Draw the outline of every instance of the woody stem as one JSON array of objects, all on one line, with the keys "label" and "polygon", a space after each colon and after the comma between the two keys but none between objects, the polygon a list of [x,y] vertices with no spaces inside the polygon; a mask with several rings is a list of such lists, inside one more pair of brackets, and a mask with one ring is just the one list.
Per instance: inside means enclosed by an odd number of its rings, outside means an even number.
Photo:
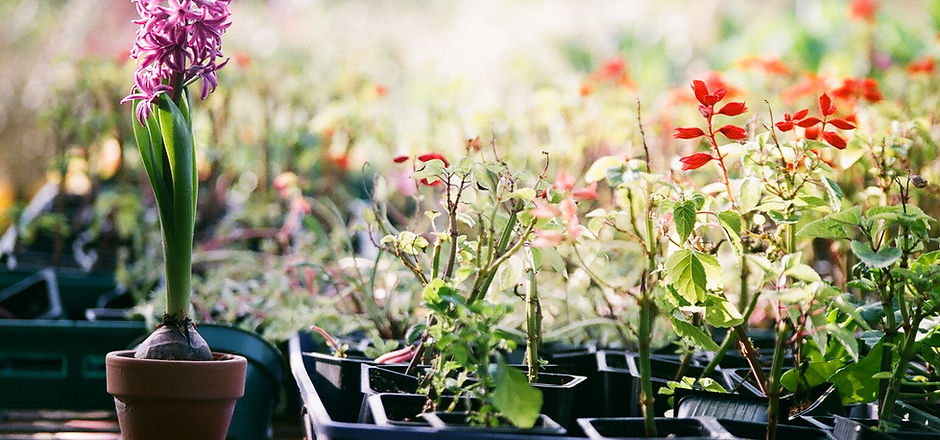
[{"label": "woody stem", "polygon": [[726,167],[723,160],[725,156],[721,152],[716,141],[712,123],[712,116],[708,116],[707,120],[708,126],[709,139],[712,147],[714,149],[720,168],[722,172],[723,182],[725,184],[729,199],[732,205],[732,209],[736,210],[736,203],[733,196]]}]

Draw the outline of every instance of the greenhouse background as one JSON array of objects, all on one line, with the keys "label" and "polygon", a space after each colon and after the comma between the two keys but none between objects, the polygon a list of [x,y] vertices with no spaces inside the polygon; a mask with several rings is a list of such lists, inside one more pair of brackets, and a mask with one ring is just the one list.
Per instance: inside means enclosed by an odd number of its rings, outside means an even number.
[{"label": "greenhouse background", "polygon": [[[940,1],[775,1],[354,0],[0,0],[0,344],[0,439],[29,438],[53,432],[120,438],[110,382],[105,390],[105,353],[133,348],[172,314],[174,247],[166,205],[140,139],[166,146],[166,176],[179,176],[172,139],[184,120],[193,148],[192,262],[183,264],[189,297],[184,310],[213,351],[248,358],[246,393],[235,407],[227,438],[471,438],[476,435],[513,438],[642,436],[669,429],[667,416],[692,421],[703,437],[768,438],[818,434],[840,440],[857,425],[893,439],[940,436],[940,280],[937,220],[940,216],[940,78]],[[192,102],[166,91],[152,104],[156,115],[172,106],[182,119],[157,124],[134,118],[135,71],[143,63],[132,50],[147,25],[133,22],[156,5],[168,7],[153,19],[175,25],[174,10],[196,25],[217,10],[225,12],[217,88],[202,100],[200,79],[187,86]],[[754,417],[733,420],[721,407],[730,396],[743,398]],[[451,394],[467,400],[465,425],[453,432]],[[562,398],[539,382],[555,376],[576,376]],[[402,420],[392,420],[391,404],[417,408]],[[356,376],[343,383],[328,368]]]}]

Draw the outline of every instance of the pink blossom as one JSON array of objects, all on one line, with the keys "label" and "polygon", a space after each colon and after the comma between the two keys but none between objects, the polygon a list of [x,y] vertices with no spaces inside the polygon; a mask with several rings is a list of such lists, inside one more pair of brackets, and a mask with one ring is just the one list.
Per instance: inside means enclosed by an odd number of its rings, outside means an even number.
[{"label": "pink blossom", "polygon": [[221,36],[231,24],[229,7],[231,0],[167,0],[165,7],[163,0],[133,0],[141,19],[132,21],[139,26],[136,41],[130,52],[130,57],[136,60],[135,81],[130,94],[121,101],[143,100],[135,115],[142,126],[150,114],[152,104],[160,94],[172,91],[175,81],[184,86],[197,78],[202,80],[201,98],[205,100],[218,84],[216,72],[227,63],[228,59],[219,61],[223,56],[221,49]]},{"label": "pink blossom", "polygon": [[568,174],[565,170],[559,170],[557,175],[555,185],[554,183],[553,188],[566,192],[572,190],[575,184],[576,179],[572,176]]},{"label": "pink blossom", "polygon": [[534,247],[551,247],[556,246],[563,241],[564,235],[562,231],[556,230],[535,230],[534,232],[536,236],[531,245]]}]

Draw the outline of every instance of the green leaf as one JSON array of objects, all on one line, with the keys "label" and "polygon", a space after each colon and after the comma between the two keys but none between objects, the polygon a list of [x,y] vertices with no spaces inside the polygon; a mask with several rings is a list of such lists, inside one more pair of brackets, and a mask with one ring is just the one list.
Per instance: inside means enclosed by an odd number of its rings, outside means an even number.
[{"label": "green leaf", "polygon": [[740,236],[742,218],[737,212],[730,210],[718,213],[719,223],[722,227],[732,246],[735,250],[737,255],[740,255],[743,251]]},{"label": "green leaf", "polygon": [[751,178],[742,180],[740,191],[739,201],[741,212],[746,213],[755,209],[760,202],[762,184],[759,180]]},{"label": "green leaf", "polygon": [[539,417],[543,400],[542,392],[529,384],[526,376],[522,371],[508,366],[502,361],[498,363],[494,378],[495,388],[491,395],[491,403],[501,414],[515,426],[521,428],[531,428]]},{"label": "green leaf", "polygon": [[704,304],[705,308],[705,319],[708,324],[714,327],[728,328],[743,324],[744,318],[734,305],[726,299],[717,295],[713,295],[709,294]]},{"label": "green leaf", "polygon": [[513,199],[517,199],[525,201],[534,200],[536,196],[536,191],[532,188],[519,188],[509,194],[509,198]]},{"label": "green leaf", "polygon": [[865,264],[873,268],[885,268],[897,262],[901,257],[902,253],[899,248],[886,246],[881,248],[876,252],[866,243],[854,239],[851,243],[851,248],[854,254]]},{"label": "green leaf", "polygon": [[856,363],[852,363],[842,368],[828,379],[838,390],[843,404],[862,403],[874,401],[877,395],[880,382],[871,378],[880,371],[883,343],[879,341],[871,350],[869,354]]},{"label": "green leaf", "polygon": [[721,268],[714,256],[686,249],[681,249],[670,256],[666,263],[666,282],[672,285],[680,295],[691,303],[695,304],[705,300],[708,281],[708,277],[720,277]]},{"label": "green leaf", "polygon": [[427,179],[428,183],[433,183],[437,181],[441,181],[441,176],[444,175],[445,166],[442,160],[434,159],[427,162],[425,162],[423,167],[412,174],[411,178],[415,180]]},{"label": "green leaf", "polygon": [[[164,241],[167,293],[167,313],[188,313],[192,266],[191,264],[196,200],[197,196],[196,187],[198,181],[195,174],[195,155],[192,132],[184,116],[170,98],[164,94],[159,101],[156,111],[170,169],[172,194],[170,202],[164,205],[172,210],[169,214],[161,211],[161,221],[164,226]],[[172,224],[172,229],[167,228],[168,224]]]},{"label": "green leaf", "polygon": [[800,281],[812,282],[821,281],[819,274],[811,267],[802,263],[798,263],[784,272],[785,275]]},{"label": "green leaf", "polygon": [[681,244],[685,242],[695,226],[697,213],[694,200],[687,200],[676,204],[673,210],[674,221],[676,226],[676,230],[680,238],[679,243]]},{"label": "green leaf", "polygon": [[610,170],[617,170],[617,175],[621,174],[620,170],[624,167],[625,163],[624,157],[620,156],[603,156],[594,162],[585,173],[584,178],[586,183],[592,183],[602,180],[607,177]]},{"label": "green leaf", "polygon": [[841,207],[842,201],[844,197],[843,191],[837,183],[826,176],[823,181],[829,201],[829,205],[832,210],[837,212]]},{"label": "green leaf", "polygon": [[674,329],[677,335],[684,339],[696,347],[708,351],[715,352],[719,350],[718,344],[702,330],[688,323],[671,316],[670,318]]},{"label": "green leaf", "polygon": [[[811,388],[827,382],[830,376],[843,366],[843,362],[836,360],[831,361],[809,362],[804,368],[787,370],[781,377],[781,384],[789,391],[796,391],[799,382],[803,382],[803,389]],[[800,373],[803,370],[802,378]]]},{"label": "green leaf", "polygon": [[825,217],[818,219],[807,224],[796,234],[802,237],[812,237],[836,239],[846,239],[851,238],[846,227],[854,227],[860,225],[862,220],[860,207],[856,206],[853,208],[830,214]]}]

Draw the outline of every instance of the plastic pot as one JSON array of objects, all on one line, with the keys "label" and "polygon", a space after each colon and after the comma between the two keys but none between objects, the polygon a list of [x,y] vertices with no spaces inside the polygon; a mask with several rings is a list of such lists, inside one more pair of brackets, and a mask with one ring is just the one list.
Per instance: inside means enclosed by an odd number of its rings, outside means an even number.
[{"label": "plastic pot", "polygon": [[94,410],[114,408],[113,398],[106,392],[105,371],[105,358],[107,353],[128,348],[135,340],[145,336],[146,328],[143,322],[112,321],[98,322],[57,320],[0,320],[0,401],[0,408],[17,409],[49,409]]},{"label": "plastic pot", "polygon": [[432,427],[445,433],[456,432],[461,432],[496,434],[512,434],[516,435],[520,434],[533,435],[554,435],[558,436],[566,434],[566,430],[556,422],[544,414],[541,414],[532,428],[519,428],[511,426],[484,427],[468,425],[468,412],[439,412],[426,413],[422,416]]},{"label": "plastic pot", "polygon": [[[636,353],[605,351],[597,351],[598,368],[601,378],[601,389],[604,405],[602,415],[609,417],[636,416],[642,415],[639,403],[640,376],[637,364],[638,357]],[[658,394],[659,389],[669,381],[674,380],[681,363],[677,356],[661,355],[651,355],[651,371],[655,401],[654,408],[656,416],[662,416],[670,407],[668,399]],[[698,377],[705,368],[692,362],[686,367],[684,375]],[[709,376],[723,385],[726,384],[722,371],[718,369]]]},{"label": "plastic pot", "polygon": [[[718,419],[721,426],[734,436],[740,439],[764,440],[766,436],[768,425],[764,423],[749,422],[745,421]],[[776,439],[821,440],[832,440],[830,433],[824,430],[808,427],[778,424],[776,430]]]},{"label": "plastic pot", "polygon": [[233,418],[228,430],[227,440],[247,440],[272,438],[273,434],[271,420],[281,389],[285,366],[279,351],[274,345],[255,333],[227,326],[203,324],[198,326],[198,330],[213,351],[239,355],[247,359],[245,383],[246,390],[235,406]]},{"label": "plastic pot", "polygon": [[720,438],[728,439],[733,438],[714,418],[703,417],[691,418],[670,418],[658,417],[655,421],[658,437],[645,437],[644,418],[586,418],[578,419],[578,422],[588,437],[594,440],[631,440],[670,439],[679,438],[691,440],[702,440]]},{"label": "plastic pot", "polygon": [[51,269],[45,269],[29,276],[0,291],[0,319],[60,319],[64,314],[55,272]]},{"label": "plastic pot", "polygon": [[[767,398],[761,398],[752,396],[710,392],[697,390],[676,389],[674,397],[675,405],[675,417],[686,418],[707,416],[722,419],[767,424]],[[786,420],[788,409],[785,402],[781,402],[782,404],[780,412],[781,420]]]},{"label": "plastic pot", "polygon": [[366,409],[362,418],[361,423],[373,423],[380,426],[430,426],[426,420],[421,416],[426,399],[424,395],[409,394],[381,393],[368,396],[364,405]]}]

